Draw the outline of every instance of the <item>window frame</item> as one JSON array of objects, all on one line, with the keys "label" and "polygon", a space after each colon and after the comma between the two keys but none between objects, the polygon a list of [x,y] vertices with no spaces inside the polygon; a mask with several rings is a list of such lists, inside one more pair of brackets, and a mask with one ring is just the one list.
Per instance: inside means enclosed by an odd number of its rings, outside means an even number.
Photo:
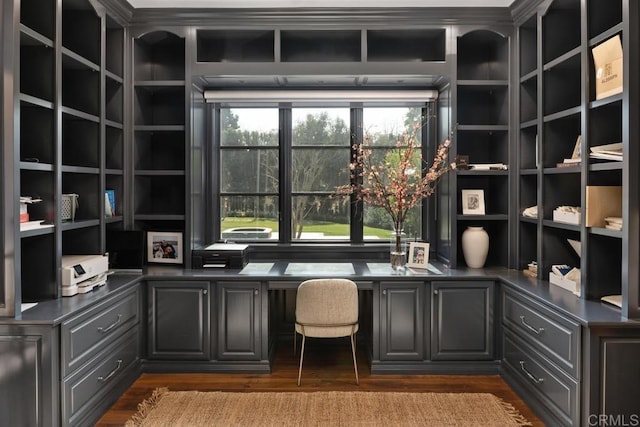
[{"label": "window frame", "polygon": [[[293,192],[291,179],[293,155],[292,126],[292,109],[300,107],[308,107],[309,103],[241,101],[236,102],[207,102],[209,145],[211,151],[206,179],[210,187],[210,201],[207,205],[206,218],[211,218],[207,225],[210,236],[209,241],[221,241],[220,206],[223,197],[234,196],[261,196],[272,195],[278,198],[278,240],[238,240],[243,243],[262,246],[289,246],[318,248],[329,245],[380,247],[388,248],[388,241],[364,240],[363,203],[351,196],[349,212],[350,236],[349,240],[328,239],[292,239],[292,197],[305,192]],[[221,193],[220,173],[221,151],[232,147],[222,148],[219,125],[221,108],[245,108],[267,107],[278,107],[279,127],[279,142],[277,146],[279,163],[279,190],[278,194],[248,193]],[[418,102],[414,100],[377,102],[371,105],[359,102],[343,103],[322,102],[314,103],[312,107],[319,108],[348,107],[350,111],[350,159],[354,152],[354,144],[359,144],[363,139],[363,111],[369,107],[421,107],[422,116],[427,118],[422,128],[422,157],[428,159],[432,158],[437,142],[435,141],[437,133],[436,100],[431,98]],[[435,196],[422,201],[421,207],[422,235],[417,239],[425,241],[433,240],[436,219],[434,206]],[[337,146],[339,150],[344,146]]]}]

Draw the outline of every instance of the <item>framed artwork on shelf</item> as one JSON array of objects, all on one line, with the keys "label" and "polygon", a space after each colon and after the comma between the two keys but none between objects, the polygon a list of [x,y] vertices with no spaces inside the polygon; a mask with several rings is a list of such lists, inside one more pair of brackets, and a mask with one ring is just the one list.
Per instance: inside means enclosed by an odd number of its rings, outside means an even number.
[{"label": "framed artwork on shelf", "polygon": [[485,211],[484,190],[480,189],[462,189],[462,211],[463,215],[485,215]]},{"label": "framed artwork on shelf", "polygon": [[183,244],[183,236],[182,232],[164,231],[147,231],[147,263],[172,264],[183,264],[184,251]]},{"label": "framed artwork on shelf", "polygon": [[423,269],[426,269],[428,265],[429,253],[429,243],[417,242],[410,242],[409,251],[409,258],[407,264],[408,267]]}]

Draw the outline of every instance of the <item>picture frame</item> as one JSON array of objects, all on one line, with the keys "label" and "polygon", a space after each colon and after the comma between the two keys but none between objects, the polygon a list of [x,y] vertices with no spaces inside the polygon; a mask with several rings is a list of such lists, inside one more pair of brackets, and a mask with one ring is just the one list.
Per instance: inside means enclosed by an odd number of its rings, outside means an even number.
[{"label": "picture frame", "polygon": [[578,135],[572,152],[571,159],[579,159],[581,158],[582,140],[582,135]]},{"label": "picture frame", "polygon": [[484,190],[480,189],[462,189],[462,211],[463,215],[485,215],[485,209]]},{"label": "picture frame", "polygon": [[409,249],[409,256],[407,266],[411,268],[427,269],[429,257],[429,252],[430,244],[423,242],[410,242]]},{"label": "picture frame", "polygon": [[147,231],[147,243],[146,247],[147,257],[147,262],[156,264],[183,264],[184,260],[183,233],[175,231]]}]

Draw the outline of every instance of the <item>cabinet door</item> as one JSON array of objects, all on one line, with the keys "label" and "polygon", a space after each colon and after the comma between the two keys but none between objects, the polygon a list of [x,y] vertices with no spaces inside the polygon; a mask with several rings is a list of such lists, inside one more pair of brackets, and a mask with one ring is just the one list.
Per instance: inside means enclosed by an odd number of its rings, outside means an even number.
[{"label": "cabinet door", "polygon": [[58,350],[59,334],[57,328],[46,327],[2,325],[0,329],[0,397],[0,426],[60,426],[59,401],[59,393]]},{"label": "cabinet door", "polygon": [[381,282],[380,287],[380,360],[424,360],[424,316],[423,289],[426,285],[422,282]]},{"label": "cabinet door", "polygon": [[492,317],[494,293],[494,283],[489,281],[468,282],[433,282],[431,303],[432,309],[431,354],[431,360],[491,360],[494,356],[494,344],[493,321]]},{"label": "cabinet door", "polygon": [[594,424],[595,414],[601,414],[599,420],[621,420],[621,425],[639,425],[640,417],[638,398],[640,391],[640,366],[638,362],[640,358],[640,329],[636,327],[615,329],[604,327],[594,327],[589,330],[587,346],[590,358],[585,365],[588,369],[589,377],[584,379],[589,381],[588,392],[589,396],[582,409],[582,425]]},{"label": "cabinet door", "polygon": [[262,295],[261,282],[218,282],[218,360],[261,360],[261,320],[262,311],[261,307]]},{"label": "cabinet door", "polygon": [[182,360],[210,360],[210,313],[209,298],[210,286],[209,282],[193,282],[189,281],[177,282],[150,282],[149,317],[149,359]]}]

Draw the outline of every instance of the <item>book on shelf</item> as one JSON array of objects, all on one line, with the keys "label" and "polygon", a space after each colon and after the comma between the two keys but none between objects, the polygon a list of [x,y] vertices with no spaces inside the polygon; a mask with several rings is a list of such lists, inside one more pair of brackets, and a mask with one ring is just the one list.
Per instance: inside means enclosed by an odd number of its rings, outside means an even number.
[{"label": "book on shelf", "polygon": [[105,216],[108,217],[112,217],[116,215],[115,192],[114,190],[105,190]]},{"label": "book on shelf", "polygon": [[33,221],[21,222],[20,225],[20,231],[24,231],[42,228],[50,228],[54,226],[53,224],[44,224],[44,220],[31,220]]},{"label": "book on shelf", "polygon": [[580,161],[576,162],[564,162],[558,163],[557,162],[556,167],[560,168],[573,167],[578,167],[582,164],[581,163]]},{"label": "book on shelf", "polygon": [[606,217],[604,218],[605,222],[605,227],[606,229],[617,230],[622,230],[623,223],[621,217]]},{"label": "book on shelf", "polygon": [[507,166],[503,163],[488,163],[484,164],[470,164],[468,165],[471,170],[482,170],[486,171],[491,170],[507,170]]},{"label": "book on shelf", "polygon": [[590,150],[590,158],[606,160],[622,161],[623,157],[623,148],[622,143],[612,143],[614,144],[609,144],[591,147]]}]

